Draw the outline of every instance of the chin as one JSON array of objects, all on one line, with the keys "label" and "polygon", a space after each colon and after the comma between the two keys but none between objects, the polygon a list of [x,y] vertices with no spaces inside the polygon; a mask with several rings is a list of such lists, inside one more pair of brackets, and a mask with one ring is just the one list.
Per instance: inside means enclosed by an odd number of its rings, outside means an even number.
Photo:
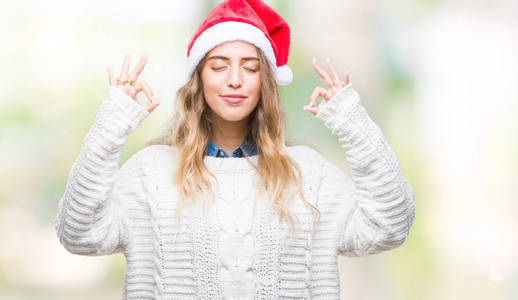
[{"label": "chin", "polygon": [[231,115],[225,115],[221,116],[224,120],[233,122],[240,121],[246,118],[248,116],[242,115],[235,115],[229,114]]}]

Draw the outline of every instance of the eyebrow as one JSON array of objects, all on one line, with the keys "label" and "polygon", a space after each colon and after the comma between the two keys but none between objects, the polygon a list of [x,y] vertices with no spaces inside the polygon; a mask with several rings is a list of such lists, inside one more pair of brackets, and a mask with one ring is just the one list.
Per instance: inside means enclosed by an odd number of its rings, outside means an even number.
[{"label": "eyebrow", "polygon": [[[211,59],[215,59],[230,60],[228,57],[216,55],[208,58],[207,61]],[[259,61],[259,58],[257,57],[244,57],[240,59],[243,60],[247,61],[251,60],[255,60]]]}]

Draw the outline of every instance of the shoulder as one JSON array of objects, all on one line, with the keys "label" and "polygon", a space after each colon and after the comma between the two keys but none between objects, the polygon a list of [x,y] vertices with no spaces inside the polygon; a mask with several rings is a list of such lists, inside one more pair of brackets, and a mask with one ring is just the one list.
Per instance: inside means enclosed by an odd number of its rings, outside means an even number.
[{"label": "shoulder", "polygon": [[285,150],[288,155],[294,159],[298,161],[302,161],[316,158],[314,157],[321,154],[318,151],[311,147],[306,145],[295,145],[293,146],[285,146]]},{"label": "shoulder", "polygon": [[161,144],[152,144],[154,145],[149,145],[136,152],[134,155],[141,157],[147,158],[151,156],[155,156],[170,155],[174,154],[175,150],[175,148],[169,145]]},{"label": "shoulder", "polygon": [[329,160],[318,150],[310,146],[302,145],[298,145],[296,146],[286,146],[286,151],[291,158],[295,160],[298,164],[305,172],[326,174],[330,173],[330,172],[343,174],[343,172],[335,165]]},{"label": "shoulder", "polygon": [[127,163],[131,164],[136,163],[143,165],[155,165],[158,163],[156,162],[174,161],[174,157],[176,154],[175,148],[169,145],[157,144],[152,145],[148,145],[134,153],[128,160]]},{"label": "shoulder", "polygon": [[292,159],[296,161],[301,168],[306,169],[310,169],[315,170],[315,168],[318,168],[321,157],[321,155],[318,151],[313,148],[309,146],[303,145],[296,145],[294,146],[285,146],[285,151]]}]

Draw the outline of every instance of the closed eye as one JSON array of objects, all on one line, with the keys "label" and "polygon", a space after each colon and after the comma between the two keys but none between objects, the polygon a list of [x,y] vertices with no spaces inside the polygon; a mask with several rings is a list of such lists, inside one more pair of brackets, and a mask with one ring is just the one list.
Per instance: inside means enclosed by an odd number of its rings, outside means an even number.
[{"label": "closed eye", "polygon": [[[212,67],[212,71],[213,70],[217,71],[225,68],[225,66],[221,67]],[[259,69],[244,68],[252,72],[257,72],[258,70]]]}]

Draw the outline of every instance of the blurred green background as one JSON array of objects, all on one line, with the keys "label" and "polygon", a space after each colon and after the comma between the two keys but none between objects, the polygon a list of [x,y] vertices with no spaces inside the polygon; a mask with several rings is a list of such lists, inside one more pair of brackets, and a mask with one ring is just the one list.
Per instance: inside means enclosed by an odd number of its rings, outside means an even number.
[{"label": "blurred green background", "polygon": [[[344,171],[349,172],[344,152],[335,136],[303,108],[315,86],[326,86],[310,65],[313,57],[326,69],[324,59],[329,57],[340,73],[350,71],[351,80],[370,116],[380,127],[399,158],[403,174],[409,180],[416,194],[417,216],[406,243],[394,250],[368,257],[339,259],[343,299],[518,299],[518,220],[518,115],[518,3],[514,1],[449,1],[427,0],[361,1],[270,0],[266,2],[277,10],[290,24],[291,44],[288,64],[294,72],[294,83],[281,89],[287,121],[287,144],[307,144],[319,150]],[[0,146],[2,150],[0,180],[0,299],[120,299],[125,266],[123,254],[101,257],[84,257],[68,253],[59,243],[53,226],[59,200],[64,191],[69,171],[101,101],[106,95],[108,65],[119,75],[125,53],[132,55],[132,69],[142,54],[148,55],[148,63],[142,74],[162,103],[129,138],[121,159],[120,165],[159,132],[171,112],[175,92],[184,82],[187,45],[202,19],[219,1],[200,0],[182,1],[4,1],[0,6],[0,89]]]}]

